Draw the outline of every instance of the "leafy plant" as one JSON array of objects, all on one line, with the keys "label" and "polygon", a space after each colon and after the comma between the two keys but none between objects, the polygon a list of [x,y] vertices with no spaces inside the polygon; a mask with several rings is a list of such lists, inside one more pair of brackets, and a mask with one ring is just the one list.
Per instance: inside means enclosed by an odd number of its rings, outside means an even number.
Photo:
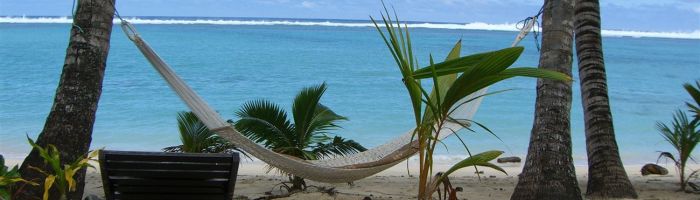
[{"label": "leafy plant", "polygon": [[36,183],[32,182],[22,179],[17,165],[11,168],[5,166],[5,161],[4,157],[0,154],[0,200],[10,200],[12,196],[12,192],[13,190],[12,186],[16,184],[21,182],[32,185],[39,185]]},{"label": "leafy plant", "polygon": [[692,104],[691,102],[686,102],[686,104],[691,112],[695,113],[695,121],[696,121],[700,120],[700,81],[696,81],[694,86],[689,83],[687,83],[683,85],[686,90],[689,94],[694,100],[696,104]]},{"label": "leafy plant", "polygon": [[52,187],[56,188],[59,193],[61,200],[67,199],[67,191],[76,191],[77,182],[73,177],[78,171],[88,167],[95,168],[88,161],[92,160],[97,161],[94,159],[98,154],[100,150],[95,150],[88,153],[87,156],[72,163],[61,166],[60,153],[56,146],[49,144],[46,149],[38,145],[31,139],[27,137],[29,144],[38,150],[39,154],[44,160],[45,164],[49,165],[53,171],[52,172],[48,172],[36,167],[30,166],[28,167],[45,175],[43,200],[47,200],[49,197],[49,192]]},{"label": "leafy plant", "polygon": [[[493,134],[487,127],[469,119],[457,119],[450,116],[454,110],[463,104],[473,101],[483,96],[500,92],[494,92],[468,99],[466,97],[478,91],[503,80],[519,76],[552,79],[571,82],[571,78],[561,73],[534,68],[509,68],[517,59],[523,51],[523,47],[516,47],[459,57],[461,46],[461,39],[454,47],[444,62],[434,63],[432,55],[430,57],[430,66],[420,68],[417,60],[414,55],[407,25],[402,26],[395,13],[396,22],[389,14],[389,10],[384,7],[385,14],[382,13],[384,32],[374,18],[370,17],[391,53],[403,77],[403,82],[409,94],[413,109],[416,126],[413,137],[418,141],[419,157],[419,199],[430,199],[442,177],[446,177],[455,170],[469,166],[482,166],[504,171],[499,167],[489,163],[499,151],[493,151],[474,155],[465,159],[447,173],[443,173],[440,177],[428,179],[433,169],[433,154],[437,144],[442,142],[437,138],[448,122],[458,124],[470,130],[469,124],[473,123]],[[428,93],[421,83],[421,79],[427,79],[432,81],[432,92]]]},{"label": "leafy plant", "polygon": [[669,159],[673,161],[680,177],[681,190],[685,191],[688,181],[691,176],[685,177],[687,160],[695,160],[690,156],[700,140],[700,130],[697,128],[700,127],[700,121],[696,120],[690,121],[684,111],[678,110],[673,117],[673,121],[670,127],[665,124],[657,121],[657,128],[663,137],[678,153],[676,158],[671,152],[661,152],[659,158],[659,159],[664,158]]},{"label": "leafy plant", "polygon": [[230,153],[234,151],[239,152],[250,159],[250,156],[226,140],[220,137],[214,132],[209,130],[201,120],[192,112],[179,112],[177,119],[180,136],[180,139],[183,145],[173,146],[162,149],[167,152],[176,152],[199,153]]},{"label": "leafy plant", "polygon": [[[350,154],[366,150],[363,146],[352,140],[347,140],[339,136],[329,137],[330,131],[339,128],[337,123],[348,119],[337,114],[319,102],[326,89],[326,83],[319,85],[302,89],[295,97],[292,108],[292,117],[293,123],[289,120],[286,112],[279,106],[267,100],[256,100],[245,103],[236,114],[240,119],[235,124],[236,129],[252,140],[278,153],[284,154],[307,160],[313,160],[340,155]],[[289,191],[303,190],[306,186],[304,179],[293,175],[289,175],[292,186]]]}]

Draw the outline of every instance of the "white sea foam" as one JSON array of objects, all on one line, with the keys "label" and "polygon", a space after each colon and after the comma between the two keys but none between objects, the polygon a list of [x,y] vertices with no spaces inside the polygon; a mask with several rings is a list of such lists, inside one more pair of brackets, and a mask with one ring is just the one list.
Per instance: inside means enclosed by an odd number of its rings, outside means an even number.
[{"label": "white sea foam", "polygon": [[[164,18],[158,19],[134,18],[126,18],[129,22],[136,24],[198,24],[221,25],[265,25],[269,26],[278,25],[301,26],[322,26],[345,27],[375,27],[371,22],[351,21],[340,21],[296,20],[274,19],[190,19],[173,18],[169,19]],[[415,28],[444,29],[471,30],[508,31],[519,31],[514,23],[494,24],[479,22],[463,24],[453,23],[409,23],[408,27]],[[688,39],[700,39],[700,30],[689,32],[651,32],[635,31],[613,30],[603,30],[602,35],[608,37],[631,37],[638,38],[642,37],[663,38]],[[65,17],[9,17],[0,17],[0,23],[72,23],[72,19]],[[115,18],[115,23],[120,22]]]}]

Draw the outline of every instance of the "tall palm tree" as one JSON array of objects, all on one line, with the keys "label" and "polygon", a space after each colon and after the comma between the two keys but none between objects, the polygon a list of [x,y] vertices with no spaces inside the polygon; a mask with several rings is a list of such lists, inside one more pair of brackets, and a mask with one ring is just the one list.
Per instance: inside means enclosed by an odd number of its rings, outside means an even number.
[{"label": "tall palm tree", "polygon": [[591,198],[637,198],[636,192],[630,181],[621,161],[614,131],[612,115],[609,102],[605,67],[602,46],[600,10],[598,0],[576,0],[574,11],[575,37],[581,92],[581,97],[585,122],[585,132],[588,161],[588,185],[586,195]]},{"label": "tall palm tree", "polygon": [[[540,79],[537,84],[537,93],[535,115],[526,161],[511,199],[516,200],[533,200],[564,199],[571,200],[582,199],[576,178],[573,163],[571,146],[570,117],[572,91],[570,82]],[[539,67],[543,69],[548,69],[571,75],[573,30],[573,16],[574,0],[546,0],[543,12],[542,45]]]},{"label": "tall palm tree", "polygon": [[[112,23],[114,12],[114,0],[94,0],[90,1],[77,1],[77,11],[74,17],[62,73],[60,78],[52,108],[48,115],[45,125],[36,142],[40,146],[45,147],[49,144],[55,145],[61,152],[61,165],[71,163],[88,152],[90,146],[96,110],[101,93],[112,28]],[[29,168],[31,166],[47,171],[52,171],[40,156],[35,147],[25,159],[20,169],[23,178],[27,180],[42,180],[46,177],[37,171]],[[77,190],[68,194],[68,199],[82,199],[84,188],[85,168],[76,173],[75,178],[77,182]],[[43,193],[43,186],[36,187],[24,187],[23,192],[17,199],[35,199]],[[54,199],[59,199],[56,190],[52,190],[50,197]]]},{"label": "tall palm tree", "polygon": [[[320,85],[305,88],[298,93],[293,102],[292,113],[293,122],[289,120],[286,112],[279,106],[266,100],[255,100],[244,104],[236,114],[240,119],[235,122],[235,126],[242,134],[276,152],[307,160],[314,160],[327,157],[350,154],[367,150],[363,146],[352,140],[348,140],[338,136],[330,137],[330,130],[341,128],[336,123],[348,119],[339,115],[319,102],[326,89],[326,83]],[[290,191],[304,190],[306,186],[303,178],[290,174],[289,177],[292,184]]]}]

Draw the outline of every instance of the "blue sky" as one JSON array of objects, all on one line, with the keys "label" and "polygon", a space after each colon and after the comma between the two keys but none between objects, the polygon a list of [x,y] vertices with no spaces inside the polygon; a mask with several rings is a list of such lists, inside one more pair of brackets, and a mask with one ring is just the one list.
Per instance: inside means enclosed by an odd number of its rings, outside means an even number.
[{"label": "blue sky", "polygon": [[[380,0],[116,0],[118,9],[123,16],[188,16],[301,18],[344,19],[368,19],[369,15],[377,16],[381,8]],[[608,29],[634,30],[641,31],[689,32],[700,30],[700,0],[602,0],[603,28]],[[439,22],[460,22],[512,23],[536,12],[544,0],[384,0],[394,6],[402,18],[409,20]],[[35,16],[63,16],[70,15],[72,0],[0,0],[0,16],[16,16],[20,15]]]}]

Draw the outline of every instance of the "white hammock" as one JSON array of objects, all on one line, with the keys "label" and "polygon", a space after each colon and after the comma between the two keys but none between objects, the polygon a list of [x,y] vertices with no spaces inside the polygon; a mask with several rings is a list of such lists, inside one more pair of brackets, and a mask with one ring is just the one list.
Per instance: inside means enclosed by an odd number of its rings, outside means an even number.
[{"label": "white hammock", "polygon": [[[207,127],[239,148],[266,163],[288,173],[308,179],[322,182],[339,183],[357,180],[373,175],[397,164],[413,155],[417,152],[417,148],[411,145],[412,131],[409,131],[386,143],[366,151],[350,155],[321,160],[307,161],[274,152],[257,144],[241,134],[237,130],[224,120],[179,77],[138,34],[133,26],[126,21],[122,21],[121,27],[131,41],[135,44],[145,57],[193,112]],[[472,119],[480,104],[481,98],[463,104],[459,103],[455,105],[461,105],[450,116],[456,119]],[[464,127],[455,123],[447,123],[444,128],[440,130],[439,139],[443,139]],[[517,45],[520,40],[525,37],[534,24],[534,20],[527,23],[511,46]],[[462,101],[474,98],[484,94],[487,89],[483,89],[466,97]]]}]

